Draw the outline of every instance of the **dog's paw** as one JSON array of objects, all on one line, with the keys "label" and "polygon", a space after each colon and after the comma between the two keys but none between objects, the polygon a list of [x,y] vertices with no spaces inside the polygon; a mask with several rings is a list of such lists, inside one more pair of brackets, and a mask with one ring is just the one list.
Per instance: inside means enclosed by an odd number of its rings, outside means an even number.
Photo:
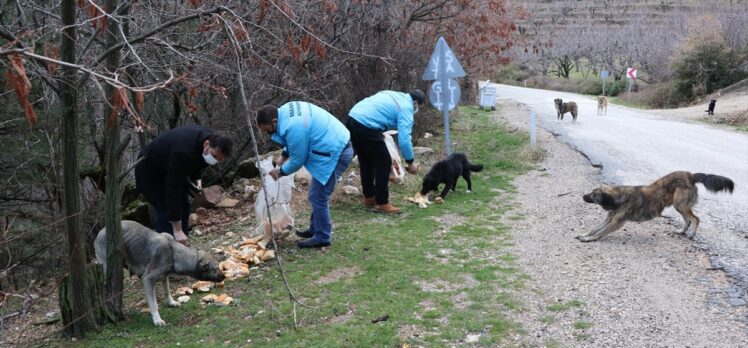
[{"label": "dog's paw", "polygon": [[470,190],[466,190],[466,193],[472,193],[472,191]]},{"label": "dog's paw", "polygon": [[170,298],[168,301],[168,306],[173,307],[180,307],[181,305],[181,303],[174,300]]},{"label": "dog's paw", "polygon": [[165,326],[166,324],[166,322],[159,317],[160,318],[154,318],[153,321],[154,325],[157,326]]},{"label": "dog's paw", "polygon": [[581,236],[576,236],[575,238],[582,242],[590,242],[596,240],[592,237],[584,235],[579,235]]}]

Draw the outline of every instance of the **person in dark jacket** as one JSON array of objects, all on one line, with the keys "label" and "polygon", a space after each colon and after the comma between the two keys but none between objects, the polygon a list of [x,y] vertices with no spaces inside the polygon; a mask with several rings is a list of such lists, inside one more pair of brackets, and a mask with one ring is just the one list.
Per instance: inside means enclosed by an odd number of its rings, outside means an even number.
[{"label": "person in dark jacket", "polygon": [[214,165],[231,154],[232,142],[229,138],[218,134],[208,128],[194,125],[175,128],[160,135],[142,149],[139,156],[142,160],[136,165],[135,172],[137,190],[142,193],[153,207],[157,215],[155,231],[171,233],[178,242],[186,244],[188,229],[188,220],[190,209],[188,198],[188,188],[192,180],[197,182],[198,189],[202,189],[201,176],[203,169],[209,165]]}]

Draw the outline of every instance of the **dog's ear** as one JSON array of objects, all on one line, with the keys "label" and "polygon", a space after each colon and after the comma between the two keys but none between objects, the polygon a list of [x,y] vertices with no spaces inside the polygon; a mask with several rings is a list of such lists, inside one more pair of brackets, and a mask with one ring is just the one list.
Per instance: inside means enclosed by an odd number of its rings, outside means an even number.
[{"label": "dog's ear", "polygon": [[600,192],[599,200],[598,204],[599,203],[604,210],[608,210],[609,211],[617,209],[620,205],[618,201],[614,196],[604,192]]},{"label": "dog's ear", "polygon": [[197,250],[198,259],[197,262],[197,268],[199,272],[208,272],[210,269],[210,258],[206,256],[208,255],[207,253],[201,250]]}]

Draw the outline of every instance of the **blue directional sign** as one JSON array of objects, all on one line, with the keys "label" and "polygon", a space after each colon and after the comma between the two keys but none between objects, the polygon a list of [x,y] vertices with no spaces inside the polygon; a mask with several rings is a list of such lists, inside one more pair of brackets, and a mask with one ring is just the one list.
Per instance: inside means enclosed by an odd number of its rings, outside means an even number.
[{"label": "blue directional sign", "polygon": [[454,78],[467,76],[465,72],[452,51],[447,44],[444,38],[440,36],[434,51],[422,76],[422,80],[435,80],[429,91],[429,98],[432,105],[444,114],[445,137],[446,149],[447,155],[451,154],[451,144],[449,128],[449,111],[455,107],[459,103],[461,92],[458,84]]}]

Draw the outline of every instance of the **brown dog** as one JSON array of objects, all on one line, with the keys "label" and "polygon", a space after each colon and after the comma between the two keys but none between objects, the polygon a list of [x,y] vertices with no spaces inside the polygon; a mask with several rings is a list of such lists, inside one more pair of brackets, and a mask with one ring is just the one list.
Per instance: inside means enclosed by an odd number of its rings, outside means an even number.
[{"label": "brown dog", "polygon": [[554,104],[556,108],[557,114],[557,120],[563,121],[564,113],[570,112],[573,118],[572,123],[575,123],[577,118],[578,112],[578,107],[576,103],[572,101],[565,103],[559,98],[554,99]]},{"label": "brown dog", "polygon": [[723,176],[682,171],[675,171],[646,186],[608,186],[604,185],[583,196],[585,202],[599,204],[604,210],[609,211],[607,218],[600,224],[587,234],[575,237],[583,242],[595,241],[620,228],[627,221],[643,222],[661,216],[662,211],[667,207],[672,205],[681,214],[685,221],[685,225],[681,233],[686,233],[691,226],[691,232],[686,234],[690,239],[694,238],[699,223],[699,219],[694,215],[691,209],[696,203],[698,199],[698,191],[694,184],[701,183],[711,192],[728,191],[732,194],[734,187],[733,181]]}]

